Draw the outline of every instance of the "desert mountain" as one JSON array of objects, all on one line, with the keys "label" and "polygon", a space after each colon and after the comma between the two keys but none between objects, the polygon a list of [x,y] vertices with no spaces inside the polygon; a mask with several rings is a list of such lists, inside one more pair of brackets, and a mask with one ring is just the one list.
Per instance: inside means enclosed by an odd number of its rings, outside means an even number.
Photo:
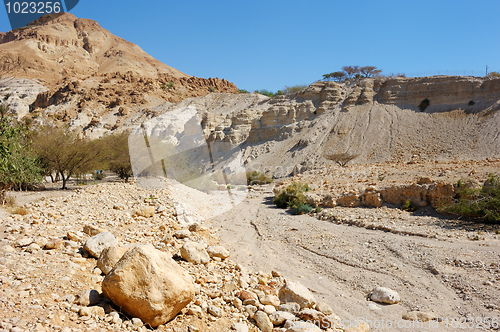
[{"label": "desert mountain", "polygon": [[[15,108],[20,118],[28,113],[28,106],[37,100],[33,107],[45,108],[54,105],[65,104],[63,113],[54,115],[55,121],[69,121],[82,112],[90,112],[90,118],[99,118],[114,110],[115,106],[125,106],[121,112],[128,112],[128,108],[145,108],[151,103],[165,102],[177,102],[188,97],[202,96],[212,92],[234,92],[238,90],[235,85],[223,79],[214,78],[206,79],[187,75],[158,61],[146,53],[138,46],[112,34],[93,20],[77,18],[73,14],[65,13],[51,20],[46,16],[32,22],[29,26],[0,34],[0,76],[7,80],[0,81],[0,90],[9,89],[9,98],[3,98],[7,103]],[[22,92],[19,96],[14,87],[21,88]],[[39,96],[40,90],[45,92]]]},{"label": "desert mountain", "polygon": [[131,73],[144,78],[157,78],[163,74],[175,78],[190,77],[185,74],[160,62],[147,54],[138,46],[112,34],[93,20],[77,18],[73,14],[65,13],[55,19],[45,22],[43,16],[39,21],[35,21],[28,27],[0,34],[0,74],[35,79],[40,79],[49,85],[57,84],[65,78],[85,79],[89,76],[99,76],[110,73]]}]

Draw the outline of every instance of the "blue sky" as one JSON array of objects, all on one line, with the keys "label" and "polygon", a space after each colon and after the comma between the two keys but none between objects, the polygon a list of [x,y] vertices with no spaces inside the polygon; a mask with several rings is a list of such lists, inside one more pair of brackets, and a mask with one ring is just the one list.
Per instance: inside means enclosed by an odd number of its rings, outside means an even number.
[{"label": "blue sky", "polygon": [[[321,78],[323,74],[338,70],[345,65],[373,65],[383,70],[384,74],[405,73],[409,76],[448,74],[483,76],[487,64],[491,70],[500,71],[500,0],[462,1],[423,0],[417,1],[375,1],[319,0],[303,1],[257,0],[253,1],[223,0],[145,1],[81,0],[71,12],[78,17],[93,19],[116,35],[135,43],[155,58],[189,75],[225,78],[245,90],[266,89],[275,91],[287,85],[309,84]],[[10,31],[5,9],[0,7],[0,31]]]}]

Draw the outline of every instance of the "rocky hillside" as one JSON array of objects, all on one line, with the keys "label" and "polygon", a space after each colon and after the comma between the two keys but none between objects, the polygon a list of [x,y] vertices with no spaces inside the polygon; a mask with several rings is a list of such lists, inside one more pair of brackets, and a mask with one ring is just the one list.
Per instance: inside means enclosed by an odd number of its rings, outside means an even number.
[{"label": "rocky hillside", "polygon": [[[232,95],[226,94],[212,94],[202,98],[190,99],[175,105],[161,106],[153,110],[160,114],[177,109],[195,106],[201,115],[201,124],[208,140],[230,143],[241,147],[247,167],[269,172],[278,177],[285,176],[294,172],[334,163],[324,158],[324,153],[337,154],[346,153],[356,156],[354,163],[423,160],[481,159],[500,156],[500,80],[468,77],[427,77],[423,78],[371,79],[341,84],[330,82],[317,82],[297,94],[270,98],[255,94]],[[168,125],[156,123],[149,132],[165,133]]]},{"label": "rocky hillside", "polygon": [[97,122],[108,114],[118,113],[123,115],[164,102],[178,102],[186,98],[202,96],[212,92],[234,92],[238,90],[235,85],[223,79],[214,78],[206,79],[187,75],[158,61],[146,53],[138,46],[112,34],[93,20],[77,18],[73,14],[65,13],[52,20],[42,17],[27,27],[0,34],[0,79],[0,93],[2,100],[8,103],[20,117],[27,115],[31,108],[31,116],[45,115],[55,121],[69,122],[79,116],[90,119],[86,125]]}]

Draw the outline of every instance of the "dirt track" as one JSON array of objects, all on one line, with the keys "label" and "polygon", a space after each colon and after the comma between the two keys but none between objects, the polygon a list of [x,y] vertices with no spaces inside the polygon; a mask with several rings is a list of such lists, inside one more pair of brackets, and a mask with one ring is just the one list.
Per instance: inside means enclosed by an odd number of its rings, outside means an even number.
[{"label": "dirt track", "polygon": [[[318,299],[326,301],[340,317],[354,319],[358,317],[372,321],[370,325],[374,331],[407,330],[425,330],[454,331],[458,328],[452,319],[474,318],[475,322],[486,317],[500,317],[500,237],[492,226],[466,228],[450,221],[451,228],[443,227],[443,221],[438,216],[426,215],[412,216],[408,213],[397,209],[336,208],[337,214],[343,214],[347,218],[338,224],[306,215],[293,217],[285,210],[275,208],[271,202],[272,196],[271,187],[266,187],[263,192],[251,194],[244,202],[231,211],[212,219],[213,225],[218,228],[222,243],[229,247],[235,260],[251,268],[264,271],[279,270],[286,277],[299,281],[312,290]],[[385,286],[398,291],[402,300],[399,305],[379,305],[365,299],[375,286]],[[444,320],[436,326],[426,325],[422,328],[408,329],[415,322],[401,321],[402,315],[411,310],[433,312]],[[353,220],[364,219],[367,215],[386,224],[387,231],[375,230],[345,224]],[[414,236],[392,233],[390,224],[397,225],[405,222],[417,232],[433,236]],[[470,323],[474,330],[481,330],[481,324]],[[392,324],[392,329],[382,325],[377,329],[377,324]]]}]

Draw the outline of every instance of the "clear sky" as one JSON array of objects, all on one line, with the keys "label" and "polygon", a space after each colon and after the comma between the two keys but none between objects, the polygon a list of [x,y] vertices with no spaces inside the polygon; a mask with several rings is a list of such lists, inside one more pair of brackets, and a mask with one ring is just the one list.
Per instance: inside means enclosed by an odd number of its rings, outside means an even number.
[{"label": "clear sky", "polygon": [[[486,64],[494,71],[500,71],[500,0],[463,1],[459,0],[401,0],[395,1],[373,0],[332,0],[288,1],[274,0],[260,1],[222,0],[208,1],[204,0],[150,1],[81,0],[71,12],[77,16],[95,20],[103,27],[115,34],[138,45],[153,57],[189,75],[225,78],[235,83],[239,88],[251,91],[264,88],[273,91],[296,84],[309,84],[321,78],[323,74],[338,70],[345,65],[373,65],[383,70],[384,74],[405,73],[409,76],[419,76],[443,74],[484,76]],[[5,8],[0,8],[0,32],[10,30]]]}]

